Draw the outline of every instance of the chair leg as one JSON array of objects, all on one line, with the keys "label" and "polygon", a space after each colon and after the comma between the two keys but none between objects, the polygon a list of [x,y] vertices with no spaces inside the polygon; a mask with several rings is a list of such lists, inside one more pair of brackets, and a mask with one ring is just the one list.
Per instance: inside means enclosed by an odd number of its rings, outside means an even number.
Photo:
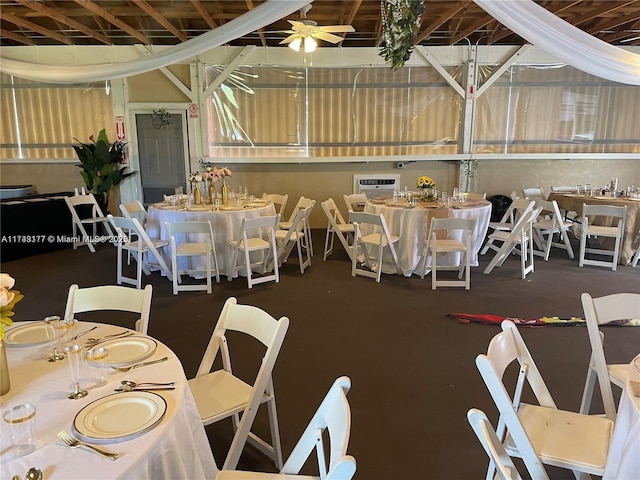
[{"label": "chair leg", "polygon": [[432,245],[431,254],[432,260],[431,264],[432,286],[432,290],[436,290],[437,280],[437,262],[436,258],[437,256],[437,252],[435,248],[435,245]]},{"label": "chair leg", "polygon": [[210,294],[212,293],[212,277],[211,279],[212,271],[212,263],[211,259],[212,255],[207,253],[206,257],[207,279],[207,293]]},{"label": "chair leg", "polygon": [[[252,282],[252,272],[250,260],[250,254],[249,250],[245,249],[242,251],[244,252],[246,269],[248,288],[251,289],[253,285]],[[274,258],[274,262],[278,261]]]},{"label": "chair leg", "polygon": [[143,253],[139,250],[137,255],[136,276],[136,285],[137,289],[141,289],[142,270],[143,262]]}]

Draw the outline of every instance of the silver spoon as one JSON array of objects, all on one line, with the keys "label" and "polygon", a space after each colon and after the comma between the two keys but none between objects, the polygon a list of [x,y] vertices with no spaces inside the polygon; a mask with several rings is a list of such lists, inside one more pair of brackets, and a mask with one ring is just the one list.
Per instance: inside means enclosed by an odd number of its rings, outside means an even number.
[{"label": "silver spoon", "polygon": [[137,383],[132,381],[125,380],[121,380],[122,385],[129,387],[134,388],[142,386],[174,386],[175,382],[160,383],[148,382]]},{"label": "silver spoon", "polygon": [[122,385],[113,390],[119,392],[144,391],[167,390],[175,390],[175,386],[161,386],[137,387],[133,387],[126,385]]},{"label": "silver spoon", "polygon": [[36,467],[31,467],[26,474],[26,479],[29,480],[42,480],[43,478],[43,471]]}]

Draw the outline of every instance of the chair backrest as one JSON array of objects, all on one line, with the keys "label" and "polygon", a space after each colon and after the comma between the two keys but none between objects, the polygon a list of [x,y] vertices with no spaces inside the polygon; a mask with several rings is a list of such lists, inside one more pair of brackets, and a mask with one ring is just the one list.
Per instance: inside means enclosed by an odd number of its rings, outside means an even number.
[{"label": "chair backrest", "polygon": [[532,199],[533,200],[538,199],[545,200],[546,198],[544,191],[542,187],[526,187],[522,189],[522,190],[524,198]]},{"label": "chair backrest", "polygon": [[449,231],[456,230],[461,230],[468,235],[472,235],[476,225],[476,218],[438,218],[432,217],[429,232],[428,238],[431,239],[433,233],[439,230],[445,230]]},{"label": "chair backrest", "polygon": [[92,205],[92,217],[103,217],[105,216],[98,204],[93,194],[81,194],[67,197],[65,196],[64,198],[71,212],[75,217],[79,219],[77,212],[74,208],[81,205]]},{"label": "chair backrest", "polygon": [[311,205],[311,201],[312,203],[313,201],[315,206],[315,201],[309,198],[307,198],[303,196],[301,196],[298,200],[298,201],[294,207],[289,217],[288,222],[292,222],[295,216],[298,211],[308,207]]},{"label": "chair backrest", "polygon": [[383,214],[375,214],[363,212],[356,212],[350,211],[350,220],[354,225],[356,232],[356,238],[360,238],[360,226],[363,224],[369,224],[373,226],[375,233],[381,233],[380,240],[382,244],[384,238],[391,245],[391,237],[385,220]]},{"label": "chair backrest", "polygon": [[521,477],[514,464],[511,458],[507,453],[504,447],[483,411],[474,408],[469,410],[467,414],[468,421],[488,456],[496,468],[500,480],[521,480]]},{"label": "chair backrest", "polygon": [[135,218],[144,226],[146,222],[147,216],[147,212],[146,210],[140,201],[136,200],[136,201],[125,203],[127,204],[120,204],[119,207],[121,212],[124,217],[131,218]]},{"label": "chair backrest", "polygon": [[535,201],[527,199],[519,198],[515,198],[509,206],[500,221],[502,223],[511,223],[515,224],[520,217],[525,213],[533,209],[535,205]]},{"label": "chair backrest", "polygon": [[551,201],[539,199],[535,199],[535,208],[541,208],[541,217],[547,216],[551,221],[551,227],[560,229],[563,224],[562,218],[563,218],[556,201],[555,200]]},{"label": "chair backrest", "polygon": [[606,416],[610,419],[615,421],[616,415],[616,408],[613,397],[602,341],[602,336],[598,327],[601,325],[616,321],[640,318],[640,294],[632,293],[619,293],[596,298],[592,298],[589,293],[582,293],[581,298],[585,319],[587,324],[592,353],[592,360],[595,366]]},{"label": "chair backrest", "polygon": [[280,195],[282,194],[273,194],[263,193],[262,199],[271,201],[275,205],[279,205],[279,208],[277,208],[277,213],[279,213],[282,219],[284,216],[285,210],[288,199],[288,194]]},{"label": "chair backrest", "polygon": [[245,239],[246,240],[251,236],[247,233],[253,230],[264,229],[261,236],[264,237],[266,232],[271,241],[271,236],[274,235],[280,221],[280,215],[273,216],[266,216],[251,218],[243,218],[236,232],[235,240]]},{"label": "chair backrest", "polygon": [[[350,480],[355,473],[356,467],[355,459],[347,454],[351,425],[351,414],[349,404],[346,397],[351,385],[350,379],[344,376],[335,380],[322,402],[285,463],[281,472],[285,474],[298,474],[313,450],[316,450],[321,480]],[[328,458],[324,451],[322,436],[322,431],[328,431],[329,449]]]},{"label": "chair backrest", "polygon": [[183,234],[187,235],[191,233],[196,234],[205,234],[209,236],[213,242],[213,235],[211,223],[207,221],[180,221],[178,222],[166,222],[165,224],[167,231],[167,235],[171,237],[177,234]]},{"label": "chair backrest", "polygon": [[139,332],[146,334],[148,329],[152,291],[152,285],[146,285],[144,289],[137,289],[129,287],[110,285],[82,288],[76,284],[72,284],[69,290],[65,313],[65,319],[72,319],[76,313],[105,310],[125,311],[140,314],[140,318],[135,322],[135,329]]},{"label": "chair backrest", "polygon": [[[506,319],[501,325],[503,331],[493,337],[489,344],[486,355],[482,353],[476,357],[476,365],[500,413],[497,431],[498,437],[502,439],[506,426],[532,478],[546,479],[548,477],[543,465],[518,417],[517,410],[520,403],[520,397],[526,381],[530,385],[539,405],[553,409],[557,408],[543,379],[514,323]],[[507,388],[503,382],[503,377],[507,367],[517,361],[520,367],[515,388]],[[514,392],[512,398],[508,391]]]},{"label": "chair backrest", "polygon": [[[582,215],[583,221],[589,216],[600,216],[615,217],[621,219],[617,224],[620,230],[623,231],[624,225],[624,220],[626,216],[627,206],[600,205],[583,204]],[[587,224],[587,222],[583,222],[583,226]]]},{"label": "chair backrest", "polygon": [[336,224],[346,224],[350,223],[345,220],[335,202],[332,198],[328,198],[327,200],[321,203],[323,209],[328,219],[333,219]]},{"label": "chair backrest", "polygon": [[195,377],[210,373],[219,350],[223,348],[222,358],[223,362],[223,367],[226,371],[231,372],[231,360],[225,338],[226,330],[241,332],[254,338],[267,347],[254,383],[254,389],[260,396],[264,392],[272,370],[283,342],[290,320],[284,316],[277,320],[265,311],[255,306],[237,304],[237,298],[231,297],[226,300]]},{"label": "chair backrest", "polygon": [[344,201],[348,211],[352,211],[356,210],[356,205],[364,206],[367,202],[367,198],[366,194],[362,193],[354,193],[352,194],[347,194],[343,195]]},{"label": "chair backrest", "polygon": [[482,193],[472,192],[462,192],[458,194],[461,197],[465,197],[469,200],[485,200],[487,195],[486,192]]}]

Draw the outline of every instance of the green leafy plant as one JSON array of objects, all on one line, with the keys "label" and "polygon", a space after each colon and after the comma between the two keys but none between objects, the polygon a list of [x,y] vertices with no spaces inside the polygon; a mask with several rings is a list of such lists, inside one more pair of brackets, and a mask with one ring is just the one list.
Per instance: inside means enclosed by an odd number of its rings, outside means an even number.
[{"label": "green leafy plant", "polygon": [[390,64],[392,71],[400,68],[409,60],[413,50],[415,38],[419,32],[421,17],[425,10],[424,0],[381,0],[381,8],[383,41],[379,54]]},{"label": "green leafy plant", "polygon": [[112,144],[109,141],[104,128],[99,132],[97,141],[94,141],[93,134],[90,138],[92,143],[81,143],[73,147],[81,163],[79,167],[83,170],[80,173],[87,187],[92,193],[107,196],[113,186],[118,184],[124,179],[136,173],[134,172],[125,172],[127,167],[121,164],[124,157],[124,150],[127,143],[117,141]]}]

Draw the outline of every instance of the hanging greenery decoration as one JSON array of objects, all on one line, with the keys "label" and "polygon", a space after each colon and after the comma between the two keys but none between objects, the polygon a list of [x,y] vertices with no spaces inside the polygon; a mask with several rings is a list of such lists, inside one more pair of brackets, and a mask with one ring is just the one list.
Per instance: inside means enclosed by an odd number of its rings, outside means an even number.
[{"label": "hanging greenery decoration", "polygon": [[152,122],[153,126],[157,129],[165,129],[169,127],[170,123],[171,117],[169,113],[166,109],[163,108],[159,109],[154,109],[152,113]]},{"label": "hanging greenery decoration", "polygon": [[381,0],[382,31],[383,41],[379,53],[391,67],[394,71],[401,67],[409,60],[413,50],[413,44],[420,29],[421,17],[425,10],[424,0]]}]

